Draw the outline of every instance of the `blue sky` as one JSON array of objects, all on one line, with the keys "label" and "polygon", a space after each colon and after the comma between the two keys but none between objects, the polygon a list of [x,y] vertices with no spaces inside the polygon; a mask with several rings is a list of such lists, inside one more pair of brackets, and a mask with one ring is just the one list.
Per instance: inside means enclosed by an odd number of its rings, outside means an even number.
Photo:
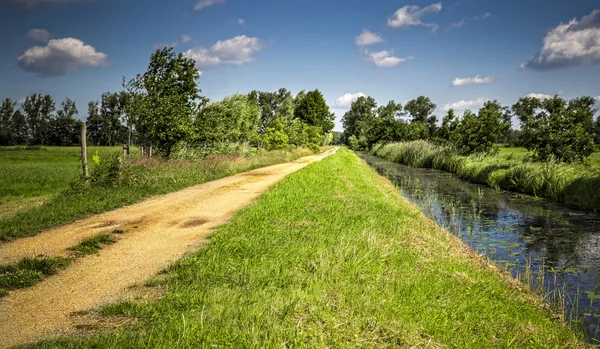
[{"label": "blue sky", "polygon": [[201,74],[200,85],[203,95],[215,100],[237,92],[248,92],[254,89],[272,91],[285,87],[292,91],[320,89],[335,113],[341,117],[351,101],[361,94],[373,96],[381,105],[391,99],[403,103],[420,95],[428,96],[437,104],[440,117],[448,107],[477,109],[488,98],[510,106],[521,96],[531,94],[550,95],[559,94],[566,98],[600,95],[600,3],[595,0],[560,1],[556,0],[454,1],[370,1],[196,0],[146,0],[0,0],[0,22],[2,26],[0,60],[0,98],[19,100],[32,93],[49,93],[59,102],[68,96],[77,102],[80,120],[87,117],[87,102],[99,99],[103,91],[119,91],[123,75],[129,78],[145,70],[150,55],[158,45],[176,45],[176,50],[196,59]]}]

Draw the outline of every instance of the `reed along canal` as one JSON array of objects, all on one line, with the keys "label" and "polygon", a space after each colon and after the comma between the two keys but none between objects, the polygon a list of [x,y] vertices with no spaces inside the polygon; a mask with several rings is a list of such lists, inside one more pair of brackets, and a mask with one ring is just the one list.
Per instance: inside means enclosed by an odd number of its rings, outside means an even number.
[{"label": "reed along canal", "polygon": [[416,205],[429,217],[458,237],[474,250],[486,256],[499,267],[530,284],[535,291],[542,291],[547,302],[562,307],[564,301],[565,319],[575,323],[575,327],[584,330],[589,342],[600,344],[600,213],[575,210],[531,196],[495,189],[467,182],[452,174],[432,169],[419,169],[391,162],[362,152],[360,156],[370,165],[393,182],[401,189],[402,195]]}]

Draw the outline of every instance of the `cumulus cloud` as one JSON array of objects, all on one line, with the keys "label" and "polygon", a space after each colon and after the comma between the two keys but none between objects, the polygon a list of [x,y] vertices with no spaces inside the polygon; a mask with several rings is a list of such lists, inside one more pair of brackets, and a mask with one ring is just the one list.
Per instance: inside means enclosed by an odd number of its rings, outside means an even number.
[{"label": "cumulus cloud", "polygon": [[360,35],[355,38],[355,44],[358,46],[365,46],[384,42],[383,38],[377,34],[374,33],[366,29],[363,29],[363,31]]},{"label": "cumulus cloud", "polygon": [[492,77],[482,77],[478,75],[474,77],[457,78],[453,80],[452,85],[453,86],[459,86],[475,84],[485,84],[490,83],[494,80],[493,79]]},{"label": "cumulus cloud", "polygon": [[393,55],[393,50],[388,51],[384,50],[381,51],[369,53],[369,56],[367,60],[373,62],[377,66],[386,68],[393,67],[408,60],[408,58],[400,58]]},{"label": "cumulus cloud", "polygon": [[75,3],[88,2],[93,0],[0,0],[0,4],[3,3],[10,4],[20,8],[28,10],[36,8],[45,5],[53,5],[64,4]]},{"label": "cumulus cloud", "polygon": [[453,109],[456,111],[463,111],[468,109],[471,110],[478,110],[490,99],[481,97],[474,100],[462,100],[454,103],[450,103],[443,106],[442,109],[446,111]]},{"label": "cumulus cloud", "polygon": [[47,30],[43,29],[30,29],[26,35],[29,39],[41,42],[46,43],[50,40],[52,36],[51,35]]},{"label": "cumulus cloud", "polygon": [[363,97],[366,96],[364,93],[360,92],[356,93],[347,93],[337,98],[335,102],[332,107],[335,108],[346,109],[350,108],[352,102],[356,101],[359,97]]},{"label": "cumulus cloud", "polygon": [[198,68],[203,69],[213,68],[222,65],[241,65],[254,60],[253,54],[260,51],[264,46],[261,40],[255,37],[249,37],[242,35],[226,40],[219,41],[209,48],[201,47],[195,47],[188,50],[183,54],[187,57],[194,59]]},{"label": "cumulus cloud", "polygon": [[541,100],[550,99],[554,97],[554,95],[545,94],[539,93],[531,93],[526,96],[526,97],[530,97],[537,98]]},{"label": "cumulus cloud", "polygon": [[201,10],[208,7],[221,3],[225,2],[227,0],[198,0],[195,5],[194,8],[194,10]]},{"label": "cumulus cloud", "polygon": [[531,69],[540,70],[553,69],[572,66],[600,64],[600,9],[592,11],[589,15],[583,17],[579,20],[573,19],[569,22],[565,24],[562,23],[548,32],[543,40],[543,45],[539,52],[527,62],[523,63],[521,67]]},{"label": "cumulus cloud", "polygon": [[432,31],[436,31],[439,26],[435,23],[425,23],[421,21],[421,18],[428,13],[436,13],[441,11],[442,6],[441,2],[421,8],[415,5],[408,5],[399,9],[388,19],[387,23],[388,27],[397,28],[412,26],[423,26],[432,28]]},{"label": "cumulus cloud", "polygon": [[89,45],[85,45],[83,41],[73,38],[65,38],[63,39],[53,39],[48,42],[46,46],[35,46],[27,50],[22,56],[18,57],[18,63],[21,68],[27,71],[35,72],[41,76],[50,76],[63,75],[83,67],[101,67],[106,65],[108,61],[108,56],[104,53],[95,51],[95,48]]},{"label": "cumulus cloud", "polygon": [[236,23],[243,26],[244,24],[245,26],[245,20],[242,18],[238,18],[236,21]]},{"label": "cumulus cloud", "polygon": [[600,102],[600,96],[596,96],[598,97],[595,97],[595,99],[599,104]]}]

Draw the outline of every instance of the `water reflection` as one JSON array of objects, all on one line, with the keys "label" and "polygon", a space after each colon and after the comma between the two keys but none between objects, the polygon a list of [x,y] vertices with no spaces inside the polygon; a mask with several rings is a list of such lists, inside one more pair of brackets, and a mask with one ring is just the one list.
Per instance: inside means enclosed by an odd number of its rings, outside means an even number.
[{"label": "water reflection", "polygon": [[600,214],[569,209],[562,206],[529,196],[510,192],[497,190],[463,181],[455,175],[431,169],[417,169],[393,163],[362,152],[361,157],[382,174],[389,178],[402,189],[402,195],[414,203],[428,216],[459,237],[473,249],[485,255],[501,267],[507,269],[516,277],[526,276],[536,290],[543,291],[549,302],[565,302],[567,320],[579,321],[583,326],[589,341],[600,344]]}]

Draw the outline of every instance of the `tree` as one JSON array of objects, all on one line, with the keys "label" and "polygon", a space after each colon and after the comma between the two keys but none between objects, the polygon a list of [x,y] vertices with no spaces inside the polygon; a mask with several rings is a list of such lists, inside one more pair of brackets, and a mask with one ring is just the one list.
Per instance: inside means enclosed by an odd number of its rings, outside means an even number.
[{"label": "tree", "polygon": [[75,119],[74,116],[79,114],[74,101],[67,97],[66,99],[61,105],[61,109],[57,112],[57,116],[50,121],[50,130],[48,140],[49,144],[62,146],[77,145],[80,139],[80,133],[81,121]]},{"label": "tree", "polygon": [[249,96],[238,94],[226,98],[221,101],[211,103],[201,109],[199,115],[194,124],[195,134],[195,140],[200,143],[210,145],[223,142],[228,143],[233,143],[237,142],[246,143],[255,142],[258,134],[258,129],[260,122],[260,109]]},{"label": "tree", "polygon": [[28,126],[25,117],[21,111],[21,110],[16,109],[13,114],[11,123],[12,125],[12,132],[14,143],[12,144],[26,144],[28,141]]},{"label": "tree", "polygon": [[164,48],[155,51],[151,56],[147,70],[143,75],[139,75],[128,84],[133,100],[132,112],[139,118],[138,123],[149,139],[168,157],[174,145],[180,141],[187,139],[192,133],[194,117],[197,113],[199,105],[204,103],[197,85],[197,81],[200,76],[193,59],[184,57],[183,53],[175,54],[172,48]]},{"label": "tree", "polygon": [[105,126],[105,122],[104,118],[100,115],[99,111],[100,107],[98,101],[92,101],[88,103],[88,115],[86,123],[87,131],[87,135],[91,143],[95,145],[108,145],[108,138],[106,134],[107,127]]},{"label": "tree", "polygon": [[128,131],[125,115],[129,100],[129,94],[126,92],[118,92],[114,93],[106,92],[101,95],[101,103],[99,111],[100,116],[102,119],[102,124],[104,128],[103,132],[107,145],[114,145],[126,143]]},{"label": "tree", "polygon": [[263,136],[263,140],[266,150],[285,149],[288,145],[289,137],[285,134],[283,129],[284,127],[282,120],[278,118],[274,120],[271,127],[267,128]]},{"label": "tree", "polygon": [[435,133],[437,118],[433,113],[437,107],[428,97],[420,96],[416,99],[414,99],[406,103],[403,110],[407,111],[412,119],[411,122],[414,123],[420,123],[426,126],[428,130],[428,136],[433,136]]},{"label": "tree", "polygon": [[592,132],[593,126],[593,116],[597,110],[592,109],[596,101],[590,97],[584,97],[572,99],[568,102],[556,95],[555,97],[543,100],[533,97],[523,97],[512,107],[513,111],[518,117],[521,123],[522,137],[525,147],[533,153],[535,160],[546,161],[553,158],[559,161],[570,162],[584,160],[592,154],[595,150]]},{"label": "tree", "polygon": [[598,116],[596,120],[594,125],[595,143],[600,146],[600,116]]},{"label": "tree", "polygon": [[510,124],[506,122],[508,112],[508,108],[502,106],[496,101],[487,101],[476,115],[467,109],[464,114],[462,119],[454,132],[450,133],[450,137],[457,148],[462,154],[485,153],[496,153],[498,150],[497,142],[505,134],[506,130],[510,128]]},{"label": "tree", "polygon": [[15,107],[16,103],[11,100],[10,98],[6,98],[2,103],[0,107],[0,145],[10,145],[14,144],[13,125],[13,115],[15,111]]},{"label": "tree", "polygon": [[305,98],[301,99],[295,107],[294,113],[295,117],[299,118],[300,120],[310,126],[315,126],[321,129],[321,134],[328,133],[333,129],[335,116],[330,110],[321,92],[318,90],[310,91],[307,93]]},{"label": "tree", "polygon": [[446,144],[450,144],[452,135],[454,134],[459,123],[456,118],[455,113],[453,109],[449,109],[447,113],[442,120],[442,126],[437,129],[436,136],[436,140],[441,143]]},{"label": "tree", "polygon": [[31,144],[45,144],[48,138],[50,121],[52,118],[52,114],[55,108],[54,102],[51,96],[49,95],[34,94],[25,98],[24,102],[22,106],[29,127],[30,141]]},{"label": "tree", "polygon": [[401,104],[396,104],[394,100],[390,100],[386,106],[380,106],[377,110],[377,116],[382,119],[391,119],[393,120],[398,119],[401,117],[403,108]]},{"label": "tree", "polygon": [[355,101],[351,103],[351,108],[343,115],[342,122],[344,129],[344,139],[349,141],[350,137],[354,135],[357,140],[363,132],[364,133],[369,122],[375,118],[377,114],[377,104],[374,98],[361,96]]},{"label": "tree", "polygon": [[[286,88],[281,88],[276,92],[263,92],[254,90],[248,96],[257,103],[261,111],[261,125],[258,132],[264,132],[266,128],[271,126],[271,124],[277,117],[277,111],[282,103],[287,99],[292,99],[291,94]],[[293,98],[292,103],[293,105]]]}]

